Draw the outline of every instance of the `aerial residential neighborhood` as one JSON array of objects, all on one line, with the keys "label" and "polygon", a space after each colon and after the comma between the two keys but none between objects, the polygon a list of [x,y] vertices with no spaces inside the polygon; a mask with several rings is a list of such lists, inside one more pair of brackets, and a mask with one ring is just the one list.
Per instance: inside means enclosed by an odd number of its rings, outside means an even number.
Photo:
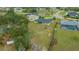
[{"label": "aerial residential neighborhood", "polygon": [[77,7],[0,7],[0,51],[79,51],[79,8]]}]

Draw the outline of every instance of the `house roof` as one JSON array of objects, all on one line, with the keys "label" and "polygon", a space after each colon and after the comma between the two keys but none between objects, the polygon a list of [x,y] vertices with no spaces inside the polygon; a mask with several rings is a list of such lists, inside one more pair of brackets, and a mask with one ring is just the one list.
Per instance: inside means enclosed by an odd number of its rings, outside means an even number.
[{"label": "house roof", "polygon": [[28,13],[25,15],[37,15],[38,16],[36,13]]},{"label": "house roof", "polygon": [[77,25],[79,24],[79,22],[75,21],[71,21],[65,20],[60,22],[62,26],[63,25],[74,25],[72,26]]},{"label": "house roof", "polygon": [[73,11],[74,12],[70,12],[67,14],[71,17],[75,17],[73,16],[79,15],[77,13]]},{"label": "house roof", "polygon": [[40,23],[48,23],[52,22],[52,19],[41,19],[43,18],[40,19],[34,20]]}]

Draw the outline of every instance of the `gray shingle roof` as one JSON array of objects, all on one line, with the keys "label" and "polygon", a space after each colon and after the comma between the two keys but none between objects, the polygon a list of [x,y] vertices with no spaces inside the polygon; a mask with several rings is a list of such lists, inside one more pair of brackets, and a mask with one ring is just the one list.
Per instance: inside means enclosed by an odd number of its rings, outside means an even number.
[{"label": "gray shingle roof", "polygon": [[76,17],[74,16],[79,15],[75,12],[70,12],[67,14],[71,17]]},{"label": "gray shingle roof", "polygon": [[78,28],[79,22],[75,21],[69,21],[65,20],[60,22],[61,26],[61,28],[65,29],[74,30],[79,30],[79,26]]},{"label": "gray shingle roof", "polygon": [[43,18],[35,20],[36,22],[43,23],[51,23],[52,21],[52,19],[41,19]]},{"label": "gray shingle roof", "polygon": [[71,21],[63,20],[65,21],[61,21],[61,25],[78,25],[78,22],[76,21]]}]

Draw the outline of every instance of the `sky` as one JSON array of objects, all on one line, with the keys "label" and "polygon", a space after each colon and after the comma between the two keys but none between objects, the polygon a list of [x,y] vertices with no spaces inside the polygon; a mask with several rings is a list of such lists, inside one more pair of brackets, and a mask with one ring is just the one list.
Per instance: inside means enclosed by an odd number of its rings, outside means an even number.
[{"label": "sky", "polygon": [[41,7],[39,6],[44,7],[78,7],[79,5],[78,1],[79,1],[79,0],[4,0],[0,0],[0,7],[13,7],[11,6],[16,7]]}]

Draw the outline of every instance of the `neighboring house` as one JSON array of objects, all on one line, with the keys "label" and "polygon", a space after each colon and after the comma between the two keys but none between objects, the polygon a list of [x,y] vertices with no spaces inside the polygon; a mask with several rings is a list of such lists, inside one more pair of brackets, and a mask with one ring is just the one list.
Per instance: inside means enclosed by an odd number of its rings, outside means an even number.
[{"label": "neighboring house", "polygon": [[47,19],[41,18],[34,21],[37,21],[35,22],[42,23],[46,23],[44,24],[52,23],[52,19]]},{"label": "neighboring house", "polygon": [[0,11],[7,11],[11,9],[7,7],[0,7]]},{"label": "neighboring house", "polygon": [[67,14],[69,17],[74,17],[79,16],[77,15],[79,14],[74,11],[70,12]]},{"label": "neighboring house", "polygon": [[17,8],[14,8],[14,12],[18,13],[22,13],[23,9],[24,8],[19,7],[15,7]]},{"label": "neighboring house", "polygon": [[75,21],[72,21],[64,20],[60,22],[61,26],[62,29],[67,30],[75,30],[75,31],[79,30],[79,26],[78,28],[79,22]]},{"label": "neighboring house", "polygon": [[54,15],[53,18],[62,19],[64,19],[64,17],[59,15]]},{"label": "neighboring house", "polygon": [[27,14],[27,17],[29,21],[36,21],[34,20],[39,19],[39,16],[36,14]]},{"label": "neighboring house", "polygon": [[9,12],[10,8],[6,7],[0,7],[0,16],[5,15],[8,10]]}]

